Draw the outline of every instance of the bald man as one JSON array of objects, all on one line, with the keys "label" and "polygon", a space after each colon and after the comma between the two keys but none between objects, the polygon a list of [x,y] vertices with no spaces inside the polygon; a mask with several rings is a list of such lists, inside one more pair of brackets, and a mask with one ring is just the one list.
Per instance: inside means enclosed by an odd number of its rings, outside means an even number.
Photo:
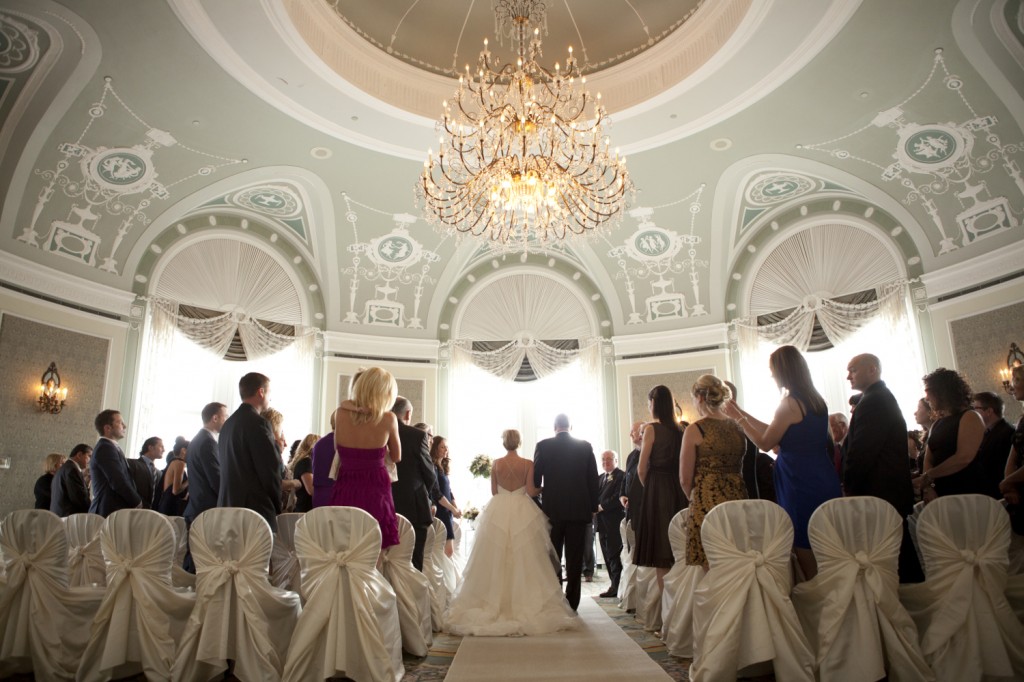
[{"label": "bald man", "polygon": [[842,477],[845,496],[871,495],[891,503],[903,520],[904,530],[899,559],[899,577],[901,583],[924,581],[924,576],[909,535],[906,519],[913,511],[914,497],[907,457],[907,429],[897,401],[881,379],[881,363],[875,355],[861,353],[848,363],[848,380],[853,390],[861,392],[861,398],[852,416],[844,445],[845,451]]}]

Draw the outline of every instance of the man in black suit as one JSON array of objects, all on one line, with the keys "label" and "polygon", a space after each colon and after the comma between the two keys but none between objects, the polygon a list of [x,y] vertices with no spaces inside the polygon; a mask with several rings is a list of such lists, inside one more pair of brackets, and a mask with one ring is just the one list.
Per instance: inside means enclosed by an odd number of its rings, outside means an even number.
[{"label": "man in black suit", "polygon": [[975,457],[969,466],[976,468],[978,482],[982,487],[980,492],[1002,501],[1003,495],[998,488],[1005,475],[1005,469],[1014,434],[1014,427],[1003,417],[1004,409],[1004,402],[996,393],[986,391],[973,394],[972,407],[982,418],[985,428],[983,439]]},{"label": "man in black suit", "polygon": [[89,507],[89,512],[105,517],[118,510],[126,508],[138,508],[142,506],[142,499],[137,492],[128,468],[127,461],[123,452],[116,442],[126,436],[126,425],[119,411],[107,409],[99,413],[95,419],[94,425],[100,437],[95,446],[90,464],[90,474],[92,490],[92,501]]},{"label": "man in black suit", "polygon": [[616,597],[622,569],[621,559],[622,543],[620,525],[625,513],[620,499],[624,477],[624,472],[617,467],[618,457],[616,452],[609,450],[602,453],[602,465],[604,472],[599,478],[598,511],[596,517],[596,522],[602,553],[610,578],[610,586],[605,592],[601,593],[600,597]]},{"label": "man in black suit", "polygon": [[238,383],[242,404],[222,425],[218,446],[220,481],[217,507],[246,507],[262,515],[274,533],[277,529],[277,516],[281,511],[281,471],[276,439],[270,424],[260,413],[269,406],[270,379],[264,375],[255,372],[244,375]]},{"label": "man in black suit", "polygon": [[83,472],[88,468],[93,450],[91,446],[83,443],[75,446],[69,457],[56,473],[51,484],[51,500],[50,511],[60,517],[66,517],[76,513],[85,513],[89,511],[90,499]]},{"label": "man in black suit", "polygon": [[415,541],[412,562],[417,569],[422,571],[425,543],[428,529],[433,521],[431,506],[431,491],[437,487],[436,473],[429,452],[429,436],[427,432],[409,425],[412,417],[412,405],[408,399],[398,395],[392,409],[398,418],[402,459],[397,463],[398,480],[391,484],[395,511],[408,519],[415,530]]},{"label": "man in black suit", "polygon": [[203,426],[190,442],[186,452],[186,461],[189,478],[189,498],[183,516],[187,524],[191,524],[198,515],[207,510],[217,506],[220,483],[220,471],[217,436],[228,417],[226,405],[218,402],[211,402],[204,407],[201,413]]},{"label": "man in black suit", "polygon": [[642,485],[637,474],[644,422],[639,421],[632,424],[630,431],[630,440],[634,447],[632,451],[627,455],[623,483],[620,495],[620,501],[625,511],[626,520],[632,522],[633,518],[631,510],[639,508],[643,490]]},{"label": "man in black suit", "polygon": [[596,462],[591,444],[586,441],[573,438],[570,434],[570,419],[561,413],[554,421],[555,437],[543,440],[537,444],[534,457],[534,486],[542,489],[542,506],[551,523],[551,540],[560,562],[564,546],[566,574],[566,597],[570,606],[576,611],[580,601],[586,526],[592,523],[598,504],[598,480]]},{"label": "man in black suit", "polygon": [[890,503],[903,521],[903,541],[900,549],[898,570],[900,583],[923,582],[924,576],[909,533],[907,518],[913,511],[914,500],[908,456],[906,424],[895,398],[881,379],[881,366],[878,358],[870,353],[855,356],[848,364],[848,376],[852,389],[862,391],[862,396],[853,413],[845,443],[845,453],[843,463],[843,493],[848,496],[869,495],[878,497]]},{"label": "man in black suit", "polygon": [[138,458],[128,460],[128,465],[136,490],[143,502],[143,508],[155,509],[162,482],[162,472],[156,468],[155,461],[162,458],[165,451],[162,439],[157,436],[145,439]]}]

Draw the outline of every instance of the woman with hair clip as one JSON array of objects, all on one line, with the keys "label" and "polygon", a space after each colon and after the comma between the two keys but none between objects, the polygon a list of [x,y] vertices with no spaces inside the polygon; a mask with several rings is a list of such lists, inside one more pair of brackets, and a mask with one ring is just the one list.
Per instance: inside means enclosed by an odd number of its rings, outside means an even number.
[{"label": "woman with hair clip", "polygon": [[824,501],[842,496],[839,478],[828,450],[828,412],[826,402],[814,387],[806,361],[796,347],[787,345],[774,350],[769,359],[769,369],[776,383],[785,392],[770,424],[759,421],[730,401],[724,407],[723,412],[739,424],[748,438],[762,450],[769,451],[778,446],[779,450],[773,473],[778,504],[783,507],[793,522],[795,554],[804,578],[809,580],[817,574],[816,562],[809,542],[807,529],[810,516]]},{"label": "woman with hair clip", "polygon": [[659,586],[663,584],[663,577],[675,562],[668,536],[668,527],[674,515],[688,505],[679,480],[679,460],[683,431],[676,419],[675,405],[670,388],[659,384],[649,391],[649,411],[654,420],[644,426],[637,473],[643,488],[636,533],[634,565],[655,568]]},{"label": "woman with hair clip", "polygon": [[700,418],[684,431],[680,461],[680,480],[683,490],[690,502],[690,514],[688,527],[687,564],[702,566],[707,572],[708,564],[701,541],[700,528],[704,517],[716,505],[726,501],[747,499],[746,487],[742,474],[742,465],[747,443],[742,429],[722,412],[722,407],[730,397],[730,391],[719,378],[707,373],[698,378],[690,391]]}]

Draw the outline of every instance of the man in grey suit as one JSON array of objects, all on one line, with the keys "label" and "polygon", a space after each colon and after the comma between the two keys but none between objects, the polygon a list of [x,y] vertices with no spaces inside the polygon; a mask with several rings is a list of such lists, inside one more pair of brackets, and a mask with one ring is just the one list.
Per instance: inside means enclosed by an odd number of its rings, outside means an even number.
[{"label": "man in grey suit", "polygon": [[242,403],[223,425],[218,444],[220,477],[217,507],[239,507],[251,509],[262,515],[274,533],[277,529],[277,516],[281,511],[281,472],[276,440],[270,424],[260,413],[269,406],[270,379],[260,373],[248,373],[239,380],[239,390]]},{"label": "man in grey suit", "polygon": [[93,496],[88,512],[105,517],[118,510],[126,508],[138,508],[142,506],[142,499],[137,492],[128,468],[127,461],[123,452],[116,442],[126,436],[126,425],[119,411],[108,409],[99,413],[95,419],[94,425],[100,437],[95,446],[90,464],[90,473]]},{"label": "man in grey suit", "polygon": [[391,484],[396,513],[403,515],[409,520],[415,531],[415,541],[412,562],[417,569],[422,571],[425,543],[428,529],[434,519],[431,510],[431,491],[437,484],[436,474],[429,452],[429,437],[426,432],[409,425],[412,414],[412,405],[408,399],[398,396],[392,410],[398,417],[400,442],[403,455],[397,465],[398,481]]},{"label": "man in grey suit", "polygon": [[89,445],[83,443],[75,446],[69,457],[56,473],[51,484],[51,500],[50,511],[60,517],[66,517],[76,513],[85,513],[89,511],[90,499],[83,472],[88,468],[93,450]]},{"label": "man in grey suit", "polygon": [[218,443],[216,438],[228,417],[226,405],[218,402],[213,402],[206,405],[201,412],[203,426],[191,441],[186,452],[186,461],[189,477],[189,498],[183,516],[188,525],[201,513],[217,506],[221,476],[218,458]]},{"label": "man in grey suit", "polygon": [[580,603],[586,527],[591,524],[598,507],[598,475],[594,453],[590,442],[573,438],[569,432],[571,428],[569,417],[559,413],[554,422],[555,437],[543,440],[537,444],[534,457],[534,486],[542,488],[542,506],[551,523],[551,540],[560,561],[564,547],[566,576],[566,599],[575,611]]}]

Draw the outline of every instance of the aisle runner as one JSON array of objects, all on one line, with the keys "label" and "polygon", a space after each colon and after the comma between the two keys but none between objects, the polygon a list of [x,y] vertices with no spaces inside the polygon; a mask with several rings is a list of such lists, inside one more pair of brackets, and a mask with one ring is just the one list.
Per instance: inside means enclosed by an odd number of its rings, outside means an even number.
[{"label": "aisle runner", "polygon": [[579,612],[582,622],[580,630],[535,637],[464,637],[445,679],[448,682],[478,682],[482,680],[527,680],[531,682],[556,680],[603,681],[671,681],[670,677],[627,635],[614,622],[592,598],[584,597],[581,601]]}]

